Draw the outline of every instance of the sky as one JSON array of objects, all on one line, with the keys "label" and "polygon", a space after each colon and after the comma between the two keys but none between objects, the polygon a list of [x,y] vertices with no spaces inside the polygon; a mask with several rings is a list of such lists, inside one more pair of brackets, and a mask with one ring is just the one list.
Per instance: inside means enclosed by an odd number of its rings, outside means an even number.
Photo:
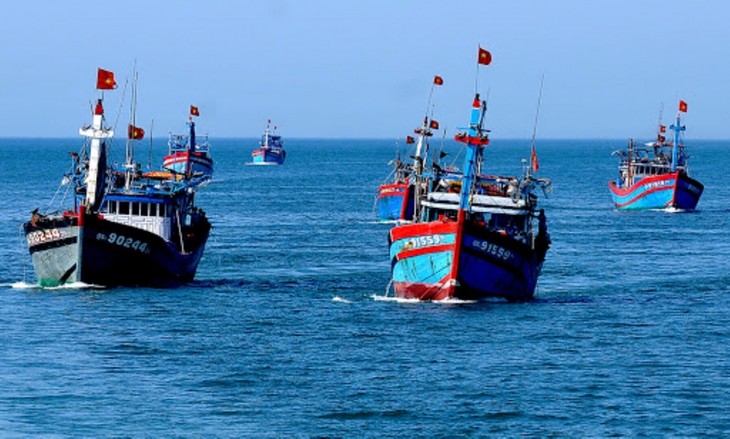
[{"label": "sky", "polygon": [[[530,138],[535,129],[537,138],[652,138],[661,113],[664,124],[672,123],[680,98],[688,103],[686,139],[727,139],[730,93],[730,2],[722,0],[543,0],[266,0],[126,0],[87,1],[79,0],[5,0],[0,31],[1,85],[0,137],[75,137],[80,126],[90,122],[90,103],[100,94],[95,89],[97,67],[113,71],[120,87],[105,94],[107,120],[120,134],[130,117],[129,92],[123,89],[136,67],[138,74],[136,123],[157,137],[184,131],[190,104],[199,107],[198,130],[215,137],[258,137],[270,118],[280,134],[292,138],[406,138],[428,113],[450,132],[467,122],[473,96],[477,89],[490,105],[486,121],[493,138]],[[477,47],[491,51],[493,63],[477,68]],[[444,85],[435,88],[428,106],[434,74],[443,77]],[[536,124],[541,78],[545,78]]]}]

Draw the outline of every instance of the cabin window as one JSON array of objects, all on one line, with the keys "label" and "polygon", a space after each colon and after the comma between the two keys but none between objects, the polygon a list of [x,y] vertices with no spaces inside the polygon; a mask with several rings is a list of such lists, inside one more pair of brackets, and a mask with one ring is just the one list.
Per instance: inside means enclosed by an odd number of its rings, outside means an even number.
[{"label": "cabin window", "polygon": [[116,213],[116,202],[112,201],[108,201],[107,204],[107,211],[109,214],[113,214]]},{"label": "cabin window", "polygon": [[146,203],[141,203],[141,213],[140,211],[141,216],[149,216],[148,206],[150,206]]},{"label": "cabin window", "polygon": [[138,216],[139,214],[139,203],[136,202],[132,202],[131,205],[131,212],[133,216]]},{"label": "cabin window", "polygon": [[129,213],[129,203],[125,202],[119,202],[118,207],[118,214],[123,215],[128,215]]}]

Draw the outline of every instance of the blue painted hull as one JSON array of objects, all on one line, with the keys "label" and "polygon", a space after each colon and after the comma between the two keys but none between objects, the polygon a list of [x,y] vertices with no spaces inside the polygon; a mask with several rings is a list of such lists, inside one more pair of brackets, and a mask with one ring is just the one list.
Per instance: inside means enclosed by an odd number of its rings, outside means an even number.
[{"label": "blue painted hull", "polygon": [[405,183],[396,183],[392,184],[380,185],[378,196],[376,202],[376,213],[378,221],[399,221],[412,219],[414,209],[412,198],[413,187]]},{"label": "blue painted hull", "polygon": [[256,150],[252,153],[252,163],[259,165],[280,165],[284,163],[286,155],[286,152],[283,150],[274,150],[261,148]]},{"label": "blue painted hull", "polygon": [[503,298],[512,301],[523,301],[533,298],[539,276],[549,244],[547,236],[537,236],[535,249],[522,242],[479,226],[472,226],[452,221],[437,221],[429,223],[422,223],[397,226],[390,233],[390,252],[394,290],[397,297],[424,300],[441,300],[451,298],[466,300],[477,300],[490,297]]},{"label": "blue painted hull", "polygon": [[615,207],[620,210],[664,209],[671,208],[682,210],[695,210],[704,188],[701,183],[680,172],[661,174],[645,178],[626,189],[618,187],[615,182],[609,182],[609,187]]}]

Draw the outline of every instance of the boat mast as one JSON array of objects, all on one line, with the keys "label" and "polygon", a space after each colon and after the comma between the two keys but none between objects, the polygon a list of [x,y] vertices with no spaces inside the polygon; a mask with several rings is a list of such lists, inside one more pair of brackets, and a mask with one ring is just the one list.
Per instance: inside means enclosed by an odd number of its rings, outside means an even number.
[{"label": "boat mast", "polygon": [[[674,139],[672,151],[672,156],[671,171],[674,172],[676,171],[678,158],[678,153],[680,145],[680,132],[686,130],[685,126],[681,125],[681,121],[680,114],[683,110],[683,105],[684,101],[680,101],[680,107],[677,113],[676,120],[674,124],[670,127],[674,132]],[[686,103],[684,106],[684,111],[686,111]]]},{"label": "boat mast", "polygon": [[535,166],[536,155],[535,148],[536,130],[538,121],[540,105],[544,82],[544,73],[541,78],[541,82],[537,104],[536,113],[534,123],[532,136],[531,143],[531,152],[530,156],[529,167],[526,174],[528,177],[531,176],[533,171],[536,171]]},{"label": "boat mast", "polygon": [[191,178],[192,174],[192,163],[195,150],[196,146],[195,129],[195,124],[193,121],[193,116],[197,115],[197,107],[195,111],[191,111],[188,124],[190,128],[188,149],[187,154],[186,168],[185,175],[187,179]]},{"label": "boat mast", "polygon": [[106,148],[105,139],[113,137],[114,133],[112,129],[104,127],[103,90],[110,90],[116,88],[117,85],[115,81],[113,72],[101,69],[98,69],[97,78],[97,90],[102,90],[102,94],[95,105],[92,120],[92,125],[79,128],[79,134],[84,137],[91,139],[89,155],[89,162],[86,179],[86,196],[82,205],[91,211],[95,210],[101,200],[105,185],[106,167]]},{"label": "boat mast", "polygon": [[133,172],[134,166],[134,148],[132,143],[132,139],[134,136],[134,130],[136,126],[136,114],[137,92],[137,84],[138,74],[135,69],[132,85],[132,93],[130,111],[130,124],[132,128],[128,134],[126,142],[126,159],[124,167],[125,167],[125,190],[130,190],[134,174]]},{"label": "boat mast", "polygon": [[634,175],[633,165],[634,143],[632,137],[629,141],[628,149],[627,166],[627,178],[625,188],[627,188],[633,185],[633,173]]},{"label": "boat mast", "polygon": [[480,172],[481,157],[484,144],[481,143],[483,129],[482,128],[483,121],[486,110],[486,103],[480,100],[479,94],[477,92],[473,101],[469,124],[466,135],[466,142],[467,146],[466,151],[464,169],[460,197],[459,210],[470,210],[471,190],[475,180],[475,175]]},{"label": "boat mast", "polygon": [[[430,137],[432,133],[430,130],[431,123],[437,123],[434,121],[429,122],[428,112],[431,107],[431,102],[435,85],[443,85],[443,79],[440,75],[435,75],[431,85],[425,114],[422,126],[416,129],[414,133],[418,134],[418,139],[415,152],[413,168],[415,177],[414,198],[413,220],[416,220],[420,214],[420,202],[423,178],[422,174],[426,157],[427,148],[424,149],[424,142],[426,137]],[[437,124],[433,126],[437,129]]]},{"label": "boat mast", "polygon": [[271,121],[269,118],[267,121],[267,125],[265,131],[262,146],[263,148],[268,149],[269,147],[270,127]]}]

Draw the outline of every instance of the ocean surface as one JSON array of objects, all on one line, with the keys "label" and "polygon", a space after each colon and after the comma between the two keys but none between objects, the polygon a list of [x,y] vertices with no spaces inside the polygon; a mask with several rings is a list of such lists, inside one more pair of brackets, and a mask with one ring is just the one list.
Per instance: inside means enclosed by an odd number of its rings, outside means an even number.
[{"label": "ocean surface", "polygon": [[[395,154],[395,140],[285,139],[288,159],[283,167],[246,167],[256,139],[211,139],[215,163],[215,180],[196,197],[215,225],[194,283],[173,289],[123,288],[38,289],[20,226],[35,207],[47,208],[70,162],[68,152],[79,150],[79,139],[0,139],[0,437],[723,437],[730,437],[730,186],[725,172],[730,166],[730,141],[689,141],[691,174],[706,185],[697,213],[618,212],[613,209],[606,182],[616,177],[617,158],[609,153],[626,146],[627,140],[538,140],[539,176],[553,179],[554,192],[542,200],[553,240],[533,302],[427,303],[399,302],[387,294],[390,267],[387,244],[389,225],[374,222],[375,190],[391,171],[387,163]],[[488,173],[517,174],[529,152],[529,141],[494,139],[486,154]],[[166,148],[165,139],[156,139],[151,153],[145,140],[136,157],[156,169]],[[460,165],[457,145],[448,141],[443,150]]]}]

